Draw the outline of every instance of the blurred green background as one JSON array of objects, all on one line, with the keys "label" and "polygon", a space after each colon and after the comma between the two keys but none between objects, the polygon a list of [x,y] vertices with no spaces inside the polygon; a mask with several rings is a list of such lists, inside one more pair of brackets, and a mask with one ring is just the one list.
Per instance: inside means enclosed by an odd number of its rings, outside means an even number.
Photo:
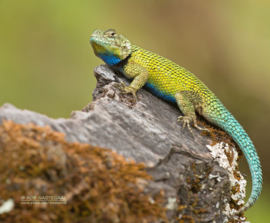
[{"label": "blurred green background", "polygon": [[[270,0],[251,0],[228,0],[224,1],[198,0],[148,0],[126,1],[122,0],[76,1],[58,1],[54,0],[40,1],[0,0],[0,105],[7,102],[13,104],[19,108],[33,110],[55,118],[62,117],[68,118],[72,110],[79,110],[92,100],[92,92],[95,87],[96,81],[93,75],[93,68],[104,62],[94,56],[89,42],[89,38],[94,29],[102,29],[113,28],[130,39],[135,44],[164,56],[185,67],[197,75],[220,99],[246,129],[258,150],[262,162],[264,177],[264,190],[256,205],[245,214],[251,222],[270,222],[268,210],[270,199],[269,189],[270,169],[269,137],[270,115],[270,13]],[[243,172],[250,174],[242,160]],[[248,179],[249,187],[252,182]]]}]

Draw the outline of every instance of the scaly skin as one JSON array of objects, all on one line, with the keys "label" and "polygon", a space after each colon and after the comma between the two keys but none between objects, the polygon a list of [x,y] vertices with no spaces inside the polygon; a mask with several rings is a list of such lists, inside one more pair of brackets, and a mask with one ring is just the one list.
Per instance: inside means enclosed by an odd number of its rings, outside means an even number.
[{"label": "scaly skin", "polygon": [[262,189],[262,172],[260,162],[255,148],[252,142],[242,127],[218,99],[198,78],[186,69],[167,59],[132,44],[126,37],[116,34],[115,30],[111,29],[106,31],[100,30],[95,30],[91,37],[90,41],[96,55],[102,59],[108,65],[119,70],[128,78],[134,79],[128,87],[123,83],[116,85],[121,89],[123,93],[131,93],[136,100],[136,92],[145,85],[153,94],[162,99],[173,103],[177,103],[184,116],[179,116],[178,121],[183,122],[183,127],[187,126],[191,132],[190,124],[193,124],[195,128],[202,130],[208,130],[203,128],[197,127],[195,110],[206,119],[212,123],[220,127],[230,135],[242,150],[248,162],[252,178],[252,190],[250,198],[247,202],[236,214],[240,214],[252,206],[258,198]]}]

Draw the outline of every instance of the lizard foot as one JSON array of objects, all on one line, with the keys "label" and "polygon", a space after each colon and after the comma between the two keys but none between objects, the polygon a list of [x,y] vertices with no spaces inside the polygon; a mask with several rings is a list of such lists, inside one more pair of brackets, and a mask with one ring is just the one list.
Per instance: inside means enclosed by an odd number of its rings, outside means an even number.
[{"label": "lizard foot", "polygon": [[194,139],[194,135],[192,130],[190,126],[190,123],[192,120],[193,119],[187,116],[179,116],[177,121],[180,122],[184,123],[183,124],[183,128],[184,130],[186,126],[187,127],[192,135]]},{"label": "lizard foot", "polygon": [[130,93],[132,94],[134,98],[134,103],[137,99],[136,92],[138,91],[134,88],[129,86],[126,86],[124,82],[122,82],[114,84],[114,87],[118,88],[121,92],[122,94],[126,94]]},{"label": "lizard foot", "polygon": [[193,122],[194,127],[199,130],[202,131],[206,131],[210,132],[207,128],[203,128],[198,126],[196,122],[196,119],[192,118],[193,117],[183,116],[179,116],[177,121],[179,122],[183,122],[183,129],[187,126],[193,137],[194,137],[194,135],[190,126],[190,122]]}]

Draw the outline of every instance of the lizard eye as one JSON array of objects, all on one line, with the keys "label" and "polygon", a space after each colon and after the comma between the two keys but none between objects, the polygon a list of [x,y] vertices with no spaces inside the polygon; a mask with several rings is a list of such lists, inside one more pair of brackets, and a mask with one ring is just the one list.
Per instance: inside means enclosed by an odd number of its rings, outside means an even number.
[{"label": "lizard eye", "polygon": [[116,33],[116,31],[112,29],[105,31],[105,35],[107,35],[109,37],[113,37],[117,36]]},{"label": "lizard eye", "polygon": [[113,37],[117,35],[116,34],[115,32],[111,32],[110,35],[111,36]]}]

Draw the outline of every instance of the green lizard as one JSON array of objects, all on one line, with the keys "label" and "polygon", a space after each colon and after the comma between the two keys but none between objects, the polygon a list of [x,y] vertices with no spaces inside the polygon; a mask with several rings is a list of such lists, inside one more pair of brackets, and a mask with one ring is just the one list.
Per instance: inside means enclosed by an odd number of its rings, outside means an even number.
[{"label": "green lizard", "polygon": [[262,171],[258,155],[252,142],[242,127],[232,115],[212,92],[193,74],[184,68],[169,60],[132,44],[129,39],[121,35],[117,35],[115,30],[111,29],[106,31],[100,30],[95,30],[90,39],[91,44],[96,55],[100,58],[108,65],[119,70],[128,78],[133,79],[129,87],[122,83],[118,86],[123,93],[131,93],[136,100],[136,92],[145,85],[153,94],[162,99],[177,104],[184,115],[179,117],[178,121],[183,123],[183,127],[187,126],[192,133],[190,126],[192,123],[198,130],[208,130],[198,126],[196,122],[196,116],[195,112],[197,112],[210,122],[218,126],[228,133],[235,141],[244,153],[250,168],[252,179],[252,190],[250,198],[247,202],[236,214],[240,214],[252,206],[258,198],[262,189]]}]

